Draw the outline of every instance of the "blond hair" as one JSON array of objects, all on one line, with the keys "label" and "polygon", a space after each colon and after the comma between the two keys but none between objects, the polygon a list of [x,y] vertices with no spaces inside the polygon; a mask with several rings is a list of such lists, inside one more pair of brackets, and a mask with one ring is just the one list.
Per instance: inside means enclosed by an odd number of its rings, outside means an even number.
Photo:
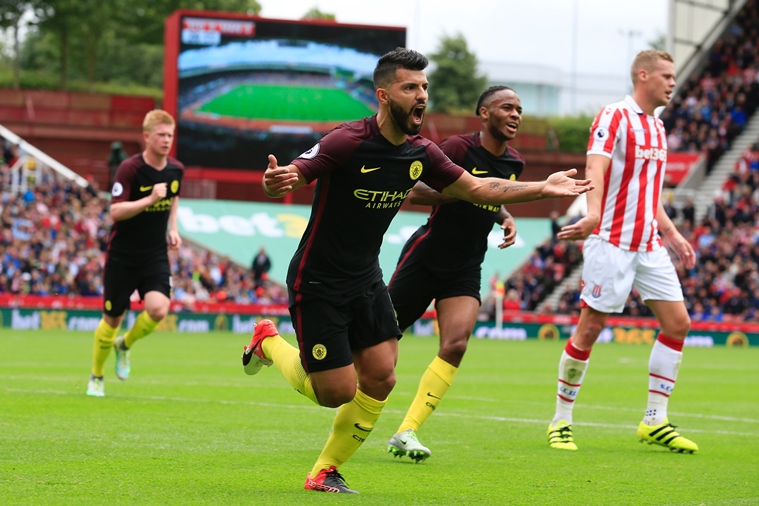
[{"label": "blond hair", "polygon": [[653,49],[650,49],[639,52],[632,63],[631,70],[631,76],[633,85],[637,84],[638,76],[638,72],[642,69],[652,72],[656,64],[660,59],[674,63],[673,57],[665,51]]},{"label": "blond hair", "polygon": [[163,124],[175,127],[175,121],[169,113],[160,109],[148,111],[143,122],[143,132],[150,133],[157,126]]}]

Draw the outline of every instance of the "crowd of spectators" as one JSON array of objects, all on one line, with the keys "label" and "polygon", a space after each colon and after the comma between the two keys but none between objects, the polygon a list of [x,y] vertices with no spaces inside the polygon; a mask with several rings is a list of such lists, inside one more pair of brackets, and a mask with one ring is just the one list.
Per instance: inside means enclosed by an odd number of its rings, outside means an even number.
[{"label": "crowd of spectators", "polygon": [[661,116],[668,133],[668,151],[705,152],[707,159],[707,170],[711,170],[715,162],[725,151],[733,140],[744,128],[749,118],[759,106],[759,0],[749,0],[730,25],[726,32],[711,48],[704,70],[691,76],[683,85]]},{"label": "crowd of spectators", "polygon": [[[574,242],[556,240],[556,235],[561,227],[560,218],[557,212],[552,212],[551,217],[551,237],[535,249],[520,270],[503,280],[504,297],[502,302],[504,311],[531,311],[539,309],[547,296],[552,293],[555,288],[581,264],[582,257],[581,244]],[[495,279],[491,281],[491,291],[483,301],[482,314],[483,318],[492,318],[495,311],[494,289],[499,280]]]},{"label": "crowd of spectators", "polygon": [[[683,236],[691,242],[697,255],[697,261],[694,269],[686,270],[676,261],[679,276],[683,289],[686,306],[693,321],[736,322],[759,322],[759,142],[747,150],[736,164],[735,171],[725,182],[719,194],[714,200],[703,219],[695,224],[692,202],[678,211],[671,207],[671,215]],[[559,314],[578,315],[580,307],[579,290],[579,285],[564,292],[556,309]],[[628,299],[623,315],[648,317],[653,315],[634,289]]]},{"label": "crowd of spectators", "polygon": [[[4,190],[0,199],[0,292],[18,295],[52,295],[101,297],[103,292],[103,270],[107,243],[112,223],[108,211],[108,201],[93,187],[84,188],[44,171],[24,193],[14,194]],[[169,252],[174,290],[173,299],[190,309],[198,302],[286,303],[286,290],[266,276],[254,277],[253,270],[247,266],[237,265],[228,258],[191,244],[184,244],[179,250]],[[0,168],[7,171],[9,165],[3,164]]]},{"label": "crowd of spectators", "polygon": [[259,277],[248,267],[239,265],[227,257],[195,246],[183,245],[177,253],[170,253],[171,270],[174,282],[172,300],[182,303],[187,310],[192,310],[196,302],[230,302],[244,304],[252,303],[261,304],[287,304],[287,291],[278,283],[274,282],[265,274]]},{"label": "crowd of spectators", "polygon": [[0,159],[0,168],[4,172],[14,165],[15,163],[21,155],[19,146],[0,138]]},{"label": "crowd of spectators", "polygon": [[[48,295],[102,296],[102,277],[105,249],[111,224],[106,201],[96,190],[82,188],[50,175],[40,178],[24,193],[15,195],[3,190],[0,205],[0,293]],[[677,263],[687,305],[693,320],[728,321],[759,321],[759,142],[736,161],[736,169],[702,220],[695,224],[695,210],[691,201],[678,210],[664,197],[664,206],[698,254],[695,268],[687,272]],[[759,105],[759,0],[749,0],[721,39],[712,46],[703,72],[688,79],[662,115],[668,134],[669,151],[705,152],[710,169],[744,127]],[[286,291],[252,263],[250,267],[238,265],[230,259],[188,243],[169,255],[174,285],[173,299],[191,310],[196,302],[286,303]],[[553,214],[551,238],[537,248],[519,271],[503,281],[503,310],[546,311],[545,299],[581,262],[582,243],[555,240],[559,216]],[[554,311],[560,314],[579,314],[579,284],[563,293]],[[632,316],[652,316],[634,289],[622,314]],[[0,168],[5,171],[17,152],[6,143]],[[485,313],[492,317],[494,297],[489,296],[482,302]]]},{"label": "crowd of spectators", "polygon": [[0,293],[45,295],[54,294],[75,294],[87,296],[102,293],[102,267],[100,259],[107,237],[103,224],[101,199],[95,193],[71,184],[61,183],[51,176],[43,174],[36,182],[23,193],[15,194],[5,191],[0,201]]},{"label": "crowd of spectators", "polygon": [[[679,210],[663,195],[664,208],[697,252],[698,260],[693,270],[686,271],[676,262],[688,309],[694,321],[759,321],[759,220],[759,141],[743,154],[736,164],[736,171],[725,183],[721,195],[716,198],[705,218],[696,224],[694,203],[689,199]],[[703,71],[687,80],[662,115],[668,134],[669,151],[704,152],[709,171],[735,137],[742,132],[748,120],[759,106],[759,0],[748,0],[743,9],[710,51]],[[557,261],[567,264],[562,268],[568,275],[574,267],[573,260],[581,255],[582,243],[577,243],[570,255],[559,255],[547,262],[546,244],[539,247],[522,269],[506,281],[507,288],[516,292],[507,297],[509,307],[515,307],[514,299],[520,300],[520,309],[545,311],[568,315],[580,315],[580,282],[562,293],[556,308],[551,308],[541,302],[557,283],[552,278]],[[634,289],[628,298],[623,314],[629,316],[651,317],[651,312]],[[535,279],[546,264],[549,270],[541,275],[546,283],[545,288],[534,288]]]}]

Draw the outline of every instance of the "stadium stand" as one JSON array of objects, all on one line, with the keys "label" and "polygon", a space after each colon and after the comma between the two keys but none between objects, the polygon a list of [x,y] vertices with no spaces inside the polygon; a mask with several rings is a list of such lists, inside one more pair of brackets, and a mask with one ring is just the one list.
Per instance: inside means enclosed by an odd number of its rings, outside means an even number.
[{"label": "stadium stand", "polygon": [[737,135],[743,131],[749,118],[759,106],[759,16],[759,4],[754,0],[750,0],[729,26],[727,31],[711,48],[703,71],[690,76],[661,116],[668,133],[668,147],[670,151],[706,152],[707,157],[707,169],[711,170],[717,160],[725,152]]},{"label": "stadium stand", "polygon": [[[735,162],[735,172],[727,178],[700,222],[691,196],[677,206],[665,195],[664,202],[684,236],[692,242],[699,258],[695,268],[687,272],[678,267],[688,308],[694,321],[759,321],[759,277],[756,273],[759,259],[759,224],[755,222],[759,212],[759,139],[751,139],[751,146]],[[662,115],[668,134],[668,148],[674,152],[704,152],[709,172],[742,133],[759,106],[759,0],[749,0],[722,36],[709,51],[702,70],[688,78]],[[538,248],[527,262],[515,273],[504,281],[505,287],[516,290],[522,309],[567,315],[580,315],[578,268],[581,264],[581,244],[575,245],[577,251],[567,255],[553,255],[545,243]],[[623,316],[648,317],[653,315],[634,290],[629,296]],[[563,270],[567,276],[576,275],[559,288],[550,273]],[[555,304],[544,303],[554,287],[558,291]],[[536,275],[536,266],[542,266],[546,273]],[[534,283],[538,276],[543,287],[535,288]]]},{"label": "stadium stand", "polygon": [[[12,182],[11,167],[20,154],[17,146],[5,143],[2,167],[2,195],[0,217],[0,294],[83,297],[101,297],[103,292],[102,277],[106,246],[112,224],[108,211],[108,199],[97,191],[96,185],[80,186],[51,171],[41,170],[23,185]],[[255,285],[251,271],[196,245],[186,244],[178,251],[169,253],[174,283],[174,300],[187,310],[191,309],[199,302],[278,304],[286,303],[286,291],[278,284],[268,280],[259,286]]]},{"label": "stadium stand", "polygon": [[[17,146],[6,142],[3,152],[2,234],[0,238],[0,293],[53,294],[94,297],[102,294],[103,251],[108,229],[107,201],[97,194],[98,182],[105,180],[104,155],[89,155],[86,165],[97,179],[86,189],[56,177],[38,177],[28,188],[21,184],[29,176],[9,173],[19,155]],[[694,320],[756,320],[759,295],[757,272],[759,230],[753,221],[759,203],[759,138],[735,163],[736,169],[699,222],[692,201],[668,209],[698,252],[701,260],[692,272],[679,272]],[[759,105],[759,1],[749,0],[725,33],[709,51],[701,71],[687,78],[662,116],[668,131],[669,151],[704,151],[710,170],[742,132]],[[170,256],[175,285],[174,299],[188,311],[201,302],[249,303],[286,303],[286,290],[270,281],[256,288],[249,269],[192,244]],[[549,241],[539,246],[524,265],[505,281],[504,309],[577,314],[579,306],[578,268],[581,264],[582,244]],[[55,94],[51,92],[28,94],[5,91],[0,100],[4,112],[18,124],[26,120],[59,128],[72,123],[89,136],[92,130],[105,127],[134,130],[148,102],[133,103],[126,97],[87,97],[77,93]],[[181,109],[198,107],[224,89],[250,81],[288,83],[287,72],[240,70],[204,83],[188,78],[180,96]],[[446,124],[453,119],[429,115],[425,134],[437,141],[471,126]],[[531,167],[540,166],[534,177],[543,177],[543,168],[558,165],[542,148],[543,154],[530,153]],[[624,312],[628,316],[650,316],[648,310],[633,291]],[[568,278],[570,287],[561,293],[555,306],[546,306],[546,298]],[[335,85],[334,78],[314,73],[313,84]],[[86,162],[70,156],[66,159],[77,168]],[[98,141],[105,145],[116,137],[110,133]],[[491,295],[484,299],[483,307],[492,310]],[[355,82],[355,97],[367,93]],[[53,147],[53,139],[39,139]],[[128,147],[136,146],[133,136]],[[518,142],[528,142],[529,134]],[[519,150],[531,147],[516,145]],[[280,141],[273,135],[270,142]]]}]

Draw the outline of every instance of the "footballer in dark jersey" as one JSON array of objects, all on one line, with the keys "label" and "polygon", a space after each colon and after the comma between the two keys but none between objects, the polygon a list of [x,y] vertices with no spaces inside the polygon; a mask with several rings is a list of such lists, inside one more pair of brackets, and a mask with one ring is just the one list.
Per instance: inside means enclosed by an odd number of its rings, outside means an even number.
[{"label": "footballer in dark jersey", "polygon": [[[143,123],[145,149],[122,162],[117,170],[111,192],[110,213],[114,223],[108,243],[104,279],[103,316],[95,332],[92,369],[87,394],[98,397],[104,396],[104,365],[112,347],[116,355],[115,373],[119,379],[126,380],[130,374],[130,349],[135,341],[148,335],[168,313],[170,304],[171,278],[167,247],[178,248],[181,244],[177,220],[178,199],[185,167],[180,162],[169,156],[175,129],[174,119],[166,111],[154,110],[147,114]],[[130,296],[137,290],[146,307],[135,319],[130,329],[122,336],[117,337],[125,313],[130,307]]]},{"label": "footballer in dark jersey", "polygon": [[262,184],[269,197],[280,197],[316,179],[317,185],[309,223],[288,271],[290,310],[298,341],[297,349],[279,336],[273,323],[267,320],[260,322],[241,360],[248,375],[274,363],[293,388],[319,405],[339,408],[328,441],[306,479],[305,489],[347,493],[356,492],[348,487],[338,469],[354,453],[371,432],[395,383],[394,371],[400,332],[377,258],[384,233],[414,184],[421,180],[434,189],[461,199],[498,205],[550,197],[575,196],[590,189],[585,181],[572,180],[572,172],[552,174],[546,182],[522,183],[493,178],[477,179],[449,160],[437,146],[419,135],[427,102],[426,58],[415,51],[399,48],[381,57],[373,74],[379,110],[375,116],[342,125],[325,136],[320,142],[289,165],[280,167],[272,154]]},{"label": "footballer in dark jersey", "polygon": [[151,196],[155,185],[166,183],[166,195],[131,218],[114,222],[108,243],[107,250],[109,259],[114,258],[126,264],[141,265],[157,262],[168,262],[168,255],[166,235],[172,208],[179,192],[184,172],[184,164],[169,156],[164,169],[157,170],[145,161],[142,153],[138,153],[122,162],[116,174],[112,192],[111,204],[122,202],[133,202]]},{"label": "footballer in dark jersey", "polygon": [[[499,248],[506,248],[516,240],[516,227],[513,219],[503,206],[474,203],[453,199],[419,183],[409,196],[410,202],[433,205],[429,219],[406,242],[389,285],[389,290],[401,329],[405,330],[422,315],[434,300],[437,311],[440,340],[439,352],[423,375],[416,395],[397,431],[388,444],[388,451],[396,456],[406,455],[418,462],[431,456],[430,450],[419,442],[416,432],[435,410],[453,381],[464,354],[479,311],[481,280],[481,267],[488,245],[488,237],[497,222],[505,232]],[[495,85],[485,90],[479,98],[476,113],[483,122],[478,133],[453,136],[443,141],[439,146],[449,158],[475,177],[494,177],[514,182],[522,173],[526,164],[522,155],[506,143],[515,137],[522,119],[521,99],[511,88]]]}]

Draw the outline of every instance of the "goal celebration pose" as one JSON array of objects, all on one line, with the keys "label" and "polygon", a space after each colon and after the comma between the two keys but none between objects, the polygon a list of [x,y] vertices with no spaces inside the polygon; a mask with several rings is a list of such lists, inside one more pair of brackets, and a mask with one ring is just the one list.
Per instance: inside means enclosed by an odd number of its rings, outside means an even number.
[{"label": "goal celebration pose", "polygon": [[[417,435],[419,428],[436,409],[453,381],[461,362],[477,318],[480,305],[481,267],[487,248],[487,238],[496,221],[505,232],[500,248],[506,248],[516,241],[516,223],[504,207],[461,201],[435,191],[422,183],[416,183],[409,197],[412,203],[434,205],[426,224],[418,229],[406,243],[388,287],[401,329],[405,330],[422,316],[431,302],[435,301],[440,338],[439,352],[422,376],[416,395],[396,433],[388,442],[388,452],[400,457],[407,456],[419,463],[431,455],[430,449],[419,442]],[[511,89],[502,85],[487,88],[480,96],[475,112],[482,120],[481,130],[473,134],[457,135],[443,141],[439,147],[450,159],[476,177],[494,177],[515,181],[523,171],[525,163],[521,154],[506,143],[515,138],[522,119],[521,98]]]},{"label": "goal celebration pose", "polygon": [[576,196],[592,188],[587,181],[572,180],[575,170],[552,174],[545,182],[521,183],[494,178],[475,178],[449,160],[435,144],[419,135],[427,102],[426,56],[400,47],[380,58],[373,74],[379,110],[376,115],[341,125],[287,166],[280,167],[272,154],[262,182],[267,195],[278,198],[316,179],[311,216],[297,250],[290,263],[287,278],[291,315],[298,341],[297,349],[282,339],[271,321],[260,321],[242,358],[245,371],[252,374],[274,363],[293,388],[317,404],[338,409],[329,438],[305,482],[305,489],[353,494],[338,470],[370,435],[395,383],[395,368],[400,332],[379,263],[379,250],[387,228],[414,184],[420,180],[429,186],[457,198],[494,205],[553,197]]}]

